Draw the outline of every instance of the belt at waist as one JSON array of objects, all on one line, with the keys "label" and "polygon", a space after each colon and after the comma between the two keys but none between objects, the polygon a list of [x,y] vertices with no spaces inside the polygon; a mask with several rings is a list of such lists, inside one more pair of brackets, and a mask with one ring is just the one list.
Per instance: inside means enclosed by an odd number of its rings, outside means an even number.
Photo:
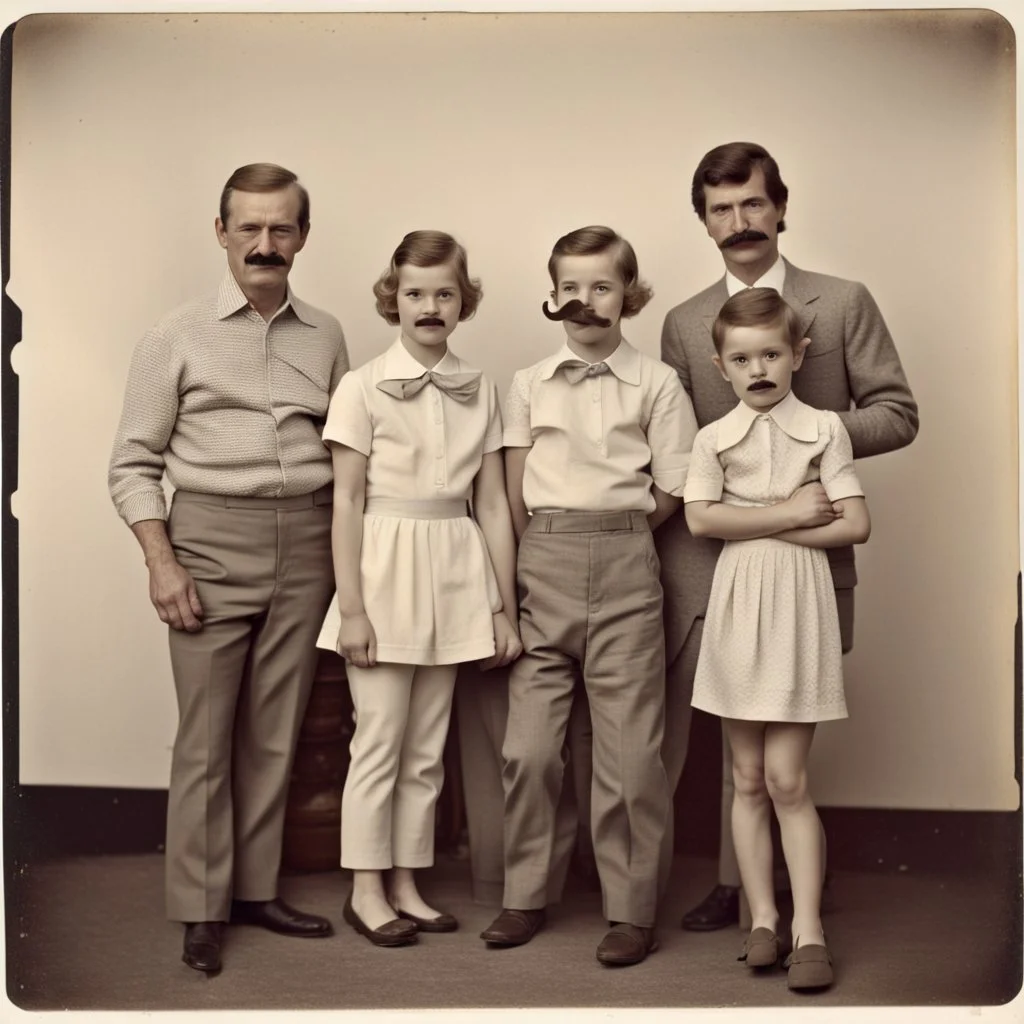
[{"label": "belt at waist", "polygon": [[327,484],[315,491],[301,495],[286,497],[267,497],[222,495],[182,490],[175,490],[172,501],[216,505],[220,507],[277,510],[294,510],[331,505],[333,497],[333,484]]},{"label": "belt at waist", "polygon": [[650,531],[647,513],[637,510],[614,512],[568,512],[548,513],[536,512],[531,515],[528,527],[530,531],[550,533],[575,533],[625,531]]},{"label": "belt at waist", "polygon": [[424,500],[371,497],[366,499],[363,513],[377,516],[422,519],[447,519],[464,517],[468,514],[466,501],[451,499],[428,499]]}]

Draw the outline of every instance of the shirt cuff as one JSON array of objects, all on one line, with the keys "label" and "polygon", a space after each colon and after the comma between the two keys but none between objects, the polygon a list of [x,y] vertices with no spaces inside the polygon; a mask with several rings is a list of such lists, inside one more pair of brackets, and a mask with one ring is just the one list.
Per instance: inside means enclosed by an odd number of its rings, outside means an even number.
[{"label": "shirt cuff", "polygon": [[682,497],[687,474],[685,467],[677,470],[660,470],[656,473],[652,473],[653,481],[661,491],[675,497]]},{"label": "shirt cuff", "polygon": [[365,456],[369,456],[372,444],[371,439],[368,435],[356,433],[335,427],[333,429],[329,423],[323,431],[322,438],[324,442],[333,442],[344,445]]},{"label": "shirt cuff", "polygon": [[503,434],[499,431],[492,435],[485,437],[482,450],[485,455],[502,449],[503,445]]},{"label": "shirt cuff", "polygon": [[505,447],[532,447],[533,443],[531,433],[528,427],[526,428],[506,428],[503,437]]},{"label": "shirt cuff", "polygon": [[130,495],[117,506],[118,513],[129,527],[140,521],[156,519],[166,521],[167,517],[166,501],[163,489],[153,491],[139,491]]},{"label": "shirt cuff", "polygon": [[718,502],[722,500],[722,490],[719,486],[702,481],[687,481],[686,485],[683,490],[683,499],[685,503],[697,501],[707,501]]}]

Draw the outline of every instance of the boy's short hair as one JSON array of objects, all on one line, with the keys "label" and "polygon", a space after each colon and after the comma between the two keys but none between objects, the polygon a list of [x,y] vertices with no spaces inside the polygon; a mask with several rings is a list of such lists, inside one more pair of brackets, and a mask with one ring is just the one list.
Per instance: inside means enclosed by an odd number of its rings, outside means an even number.
[{"label": "boy's short hair", "polygon": [[801,341],[803,336],[798,315],[774,288],[758,287],[744,289],[728,299],[721,309],[712,327],[712,336],[717,352],[721,352],[727,330],[736,327],[782,327],[789,343],[794,348]]},{"label": "boy's short hair", "polygon": [[434,230],[418,230],[406,234],[392,256],[390,263],[373,287],[377,313],[393,326],[400,323],[397,304],[398,268],[408,264],[419,267],[431,267],[451,262],[455,265],[462,302],[459,320],[464,322],[475,314],[483,293],[480,280],[469,276],[466,249],[449,234]]},{"label": "boy's short hair", "polygon": [[554,247],[548,262],[548,271],[556,292],[558,287],[557,262],[561,256],[595,255],[616,247],[616,268],[625,286],[621,318],[628,318],[637,315],[653,296],[653,289],[640,279],[636,254],[630,243],[609,227],[598,225],[591,225],[573,231],[559,238]]},{"label": "boy's short hair", "polygon": [[310,201],[308,192],[298,179],[295,173],[276,164],[263,162],[245,165],[236,169],[225,184],[220,197],[219,213],[222,224],[228,224],[230,198],[234,190],[257,193],[275,192],[293,185],[297,188],[300,201],[298,216],[298,224],[300,231],[305,231],[309,225]]}]

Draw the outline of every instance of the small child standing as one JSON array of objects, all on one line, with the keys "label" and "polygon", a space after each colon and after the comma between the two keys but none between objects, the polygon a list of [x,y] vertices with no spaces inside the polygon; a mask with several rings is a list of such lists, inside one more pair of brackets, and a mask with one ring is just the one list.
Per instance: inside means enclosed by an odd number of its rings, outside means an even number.
[{"label": "small child standing", "polygon": [[341,864],[353,870],[353,889],[343,911],[347,922],[377,946],[399,946],[415,941],[417,931],[455,931],[457,920],[425,904],[415,884],[414,870],[433,864],[435,804],[443,781],[443,754],[458,663],[485,658],[489,666],[504,665],[519,655],[514,576],[515,546],[504,483],[501,421],[496,386],[449,351],[446,341],[459,322],[473,316],[481,295],[479,282],[469,277],[465,250],[449,234],[420,230],[406,235],[374,289],[379,314],[401,329],[399,338],[384,354],[343,377],[332,397],[323,436],[331,445],[334,472],[333,555],[337,592],[318,644],[344,655],[356,716],[350,765],[342,799]]},{"label": "small child standing", "polygon": [[809,339],[802,338],[796,315],[773,288],[750,288],[727,300],[712,328],[716,364],[741,401],[729,414],[699,430],[684,491],[686,521],[693,535],[726,540],[716,566],[694,685],[693,706],[722,717],[732,750],[735,791],[732,814],[736,855],[753,922],[742,957],[751,968],[773,966],[780,953],[772,872],[771,807],[776,811],[793,894],[792,952],[786,961],[790,989],[823,988],[834,978],[819,916],[825,852],[820,821],[808,790],[807,759],[817,722],[846,717],[836,597],[825,549],[868,540],[870,519],[853,465],[851,443],[837,413],[805,406],[790,391],[793,372],[800,368]]},{"label": "small child standing", "polygon": [[592,836],[610,930],[596,950],[598,961],[610,965],[637,964],[658,946],[654,935],[659,851],[671,797],[660,755],[664,714],[664,643],[659,565],[650,531],[678,508],[696,423],[689,400],[671,368],[638,352],[622,338],[620,319],[638,314],[650,298],[630,243],[605,226],[590,226],[559,238],[547,263],[558,311],[549,317],[563,320],[567,341],[556,354],[516,374],[507,399],[505,440],[510,504],[519,544],[517,572],[524,653],[510,673],[508,726],[503,750],[505,802],[505,881],[502,913],[480,936],[495,946],[518,946],[530,941],[545,921],[546,892],[563,771],[562,751],[576,678],[582,674],[593,724]]}]

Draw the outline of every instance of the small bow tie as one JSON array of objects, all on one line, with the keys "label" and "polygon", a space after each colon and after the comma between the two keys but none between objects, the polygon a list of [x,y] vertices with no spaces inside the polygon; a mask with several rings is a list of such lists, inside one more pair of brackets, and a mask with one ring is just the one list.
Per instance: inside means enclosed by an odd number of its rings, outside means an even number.
[{"label": "small bow tie", "polygon": [[427,371],[417,378],[382,380],[376,384],[378,389],[398,399],[412,398],[430,382],[457,401],[466,402],[479,391],[481,371],[449,374],[442,374],[431,371]]},{"label": "small bow tie", "polygon": [[609,372],[610,368],[606,362],[588,363],[581,360],[568,360],[560,364],[559,368],[563,370],[566,378],[570,384],[576,384],[587,377],[595,377]]}]

